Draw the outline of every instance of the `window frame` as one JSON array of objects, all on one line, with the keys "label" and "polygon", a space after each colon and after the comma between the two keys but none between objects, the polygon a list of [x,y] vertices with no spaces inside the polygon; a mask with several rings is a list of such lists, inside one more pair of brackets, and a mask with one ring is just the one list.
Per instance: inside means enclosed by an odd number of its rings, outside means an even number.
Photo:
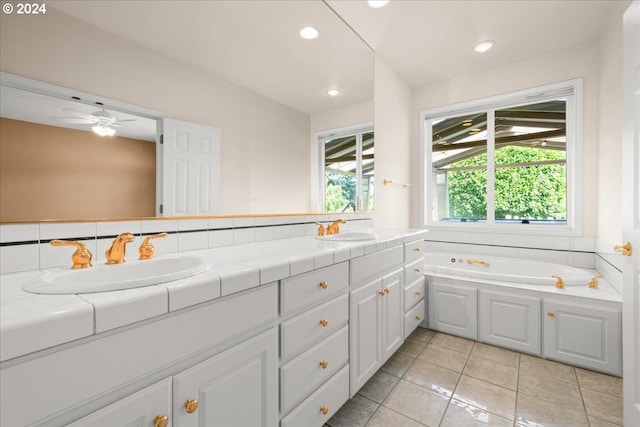
[{"label": "window frame", "polygon": [[[582,217],[583,123],[583,79],[579,78],[461,103],[420,111],[420,191],[419,218],[421,227],[436,230],[495,232],[518,234],[558,235],[576,236],[582,233]],[[567,218],[566,224],[524,224],[495,222],[493,210],[495,197],[494,190],[495,167],[494,144],[494,114],[496,110],[553,99],[566,96],[566,128]],[[431,213],[433,205],[432,190],[435,186],[431,169],[432,155],[432,142],[431,121],[444,118],[486,112],[488,124],[487,171],[487,221],[482,223],[463,222],[449,223],[434,220]]]}]

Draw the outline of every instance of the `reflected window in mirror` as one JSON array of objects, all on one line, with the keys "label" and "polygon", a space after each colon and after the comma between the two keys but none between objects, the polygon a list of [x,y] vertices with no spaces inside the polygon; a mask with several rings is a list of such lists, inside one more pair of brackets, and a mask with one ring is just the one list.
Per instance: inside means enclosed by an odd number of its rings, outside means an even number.
[{"label": "reflected window in mirror", "polygon": [[329,131],[326,136],[319,137],[323,175],[321,193],[323,197],[323,205],[326,212],[338,212],[373,211],[375,199],[375,168],[374,133],[372,125],[359,129]]}]

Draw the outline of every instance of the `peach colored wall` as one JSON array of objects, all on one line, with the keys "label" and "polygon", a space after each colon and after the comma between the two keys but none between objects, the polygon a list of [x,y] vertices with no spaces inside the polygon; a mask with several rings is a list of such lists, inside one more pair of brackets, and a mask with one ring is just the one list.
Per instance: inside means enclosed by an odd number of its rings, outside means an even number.
[{"label": "peach colored wall", "polygon": [[55,127],[2,118],[0,122],[0,221],[54,219],[143,217],[155,215],[155,143],[119,137],[101,137],[90,132]]}]

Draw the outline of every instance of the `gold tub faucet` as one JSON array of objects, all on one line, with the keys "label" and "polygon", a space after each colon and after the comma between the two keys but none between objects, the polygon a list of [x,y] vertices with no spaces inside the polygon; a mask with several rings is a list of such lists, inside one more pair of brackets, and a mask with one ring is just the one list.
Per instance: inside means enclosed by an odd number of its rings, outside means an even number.
[{"label": "gold tub faucet", "polygon": [[555,285],[557,289],[564,289],[565,287],[565,282],[563,278],[557,275],[550,276],[556,279],[556,283]]},{"label": "gold tub faucet", "polygon": [[345,224],[347,220],[342,219],[338,219],[328,226],[327,226],[326,230],[326,234],[330,235],[335,234],[339,234],[340,230],[339,228],[339,224]]},{"label": "gold tub faucet", "polygon": [[139,256],[139,260],[148,260],[153,258],[154,254],[154,248],[150,241],[157,238],[163,238],[167,236],[167,232],[163,232],[158,234],[145,237],[141,245],[138,250]]},{"label": "gold tub faucet", "polygon": [[590,280],[589,284],[589,288],[594,289],[598,289],[599,284],[598,283],[598,279],[605,277],[602,275],[596,275]]},{"label": "gold tub faucet", "polygon": [[51,246],[76,246],[76,251],[71,255],[72,261],[72,269],[81,269],[88,268],[92,267],[92,254],[86,247],[83,243],[76,241],[55,240],[51,240],[50,243]]},{"label": "gold tub faucet", "polygon": [[468,264],[479,265],[483,266],[484,267],[489,267],[490,265],[489,263],[484,261],[473,259],[468,259],[467,262]]},{"label": "gold tub faucet", "polygon": [[319,222],[316,222],[317,226],[318,224],[317,236],[324,236],[325,234],[325,228],[323,224]]},{"label": "gold tub faucet", "polygon": [[121,234],[117,236],[105,253],[106,260],[106,264],[119,264],[125,262],[126,244],[131,242],[134,240],[134,236],[131,232],[127,232]]}]

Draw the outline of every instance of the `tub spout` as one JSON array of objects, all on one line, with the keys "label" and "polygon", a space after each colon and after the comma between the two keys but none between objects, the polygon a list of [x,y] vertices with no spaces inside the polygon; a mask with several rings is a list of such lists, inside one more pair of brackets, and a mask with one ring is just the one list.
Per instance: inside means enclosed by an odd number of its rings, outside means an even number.
[{"label": "tub spout", "polygon": [[556,279],[556,283],[555,285],[557,289],[564,289],[565,287],[565,282],[563,278],[557,275],[550,276]]},{"label": "tub spout", "polygon": [[488,267],[491,265],[487,262],[475,259],[468,259],[467,262],[468,264],[479,265],[480,265],[484,267]]},{"label": "tub spout", "polygon": [[590,280],[589,284],[589,288],[593,289],[597,289],[598,287],[598,280],[599,278],[603,278],[605,276],[600,275],[596,275]]}]

